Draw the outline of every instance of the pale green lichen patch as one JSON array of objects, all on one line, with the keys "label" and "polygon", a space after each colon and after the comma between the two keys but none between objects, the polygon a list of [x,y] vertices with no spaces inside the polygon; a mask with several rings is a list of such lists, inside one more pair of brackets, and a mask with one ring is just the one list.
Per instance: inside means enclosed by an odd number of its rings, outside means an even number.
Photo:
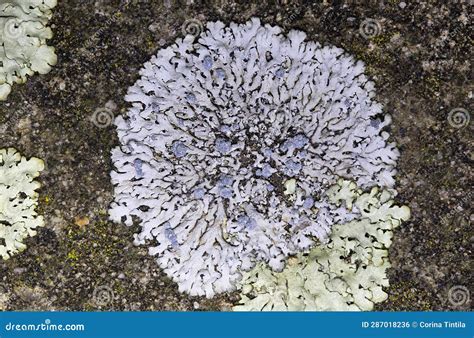
[{"label": "pale green lichen patch", "polygon": [[51,70],[51,66],[55,65],[57,61],[57,57],[54,51],[54,48],[46,45],[46,40],[52,38],[52,32],[47,23],[52,15],[51,9],[56,6],[57,0],[0,0],[0,101],[5,100],[9,94],[13,83],[24,83],[28,77],[37,72],[41,74],[46,74]]},{"label": "pale green lichen patch", "polygon": [[0,256],[5,260],[9,258],[14,254],[27,248],[22,242],[26,237],[36,235],[35,228],[42,226],[44,225],[43,217],[37,215],[35,210],[38,203],[38,195],[36,191],[40,186],[40,183],[34,180],[44,168],[44,164],[42,160],[36,158],[32,158],[28,160],[20,155],[14,148],[0,149]]},{"label": "pale green lichen patch", "polygon": [[340,179],[336,185],[329,190],[328,197],[331,202],[358,212],[361,216],[349,222],[333,226],[329,242],[315,247],[308,253],[304,253],[291,258],[282,272],[274,272],[263,264],[258,265],[245,275],[241,283],[242,289],[241,302],[233,309],[239,311],[270,311],[274,310],[309,311],[347,311],[372,310],[375,303],[383,302],[388,297],[382,288],[390,286],[385,272],[390,266],[387,250],[392,241],[392,230],[410,217],[410,209],[405,206],[399,207],[393,205],[393,194],[386,190],[380,191],[377,187],[365,193],[352,182]]}]

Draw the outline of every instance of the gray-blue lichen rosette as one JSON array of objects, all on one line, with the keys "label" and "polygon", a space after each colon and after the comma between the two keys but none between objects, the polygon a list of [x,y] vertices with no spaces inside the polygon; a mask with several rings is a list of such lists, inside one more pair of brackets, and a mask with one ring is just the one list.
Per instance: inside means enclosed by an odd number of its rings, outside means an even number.
[{"label": "gray-blue lichen rosette", "polygon": [[357,209],[331,203],[326,191],[342,177],[354,181],[361,189],[373,186],[390,187],[394,184],[395,165],[399,154],[394,144],[387,142],[389,134],[383,130],[390,122],[389,116],[383,115],[381,105],[373,101],[374,85],[364,74],[364,66],[338,48],[305,41],[306,35],[300,31],[290,31],[286,36],[279,27],[261,24],[257,18],[244,24],[209,22],[198,37],[189,35],[157,53],[141,70],[141,78],[129,90],[126,100],[132,104],[126,115],[115,121],[121,145],[113,150],[112,158],[115,169],[111,174],[116,194],[109,213],[112,220],[130,225],[138,223],[141,229],[135,236],[135,244],[147,246],[161,268],[178,284],[182,292],[210,297],[217,293],[236,289],[244,273],[261,263],[277,272],[283,270],[288,257],[328,242],[333,225],[349,222],[361,214]]}]

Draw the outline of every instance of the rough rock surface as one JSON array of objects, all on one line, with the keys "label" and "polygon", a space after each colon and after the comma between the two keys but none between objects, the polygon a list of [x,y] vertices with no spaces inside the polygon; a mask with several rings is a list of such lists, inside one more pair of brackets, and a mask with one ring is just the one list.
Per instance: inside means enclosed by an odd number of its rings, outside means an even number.
[{"label": "rough rock surface", "polygon": [[[388,300],[378,305],[377,310],[450,310],[470,307],[468,302],[456,307],[448,299],[448,290],[457,284],[472,289],[473,277],[470,269],[474,238],[472,227],[472,122],[465,125],[447,117],[457,107],[472,112],[471,53],[472,19],[468,3],[437,1],[402,2],[398,1],[364,1],[310,2],[282,1],[278,4],[219,1],[202,3],[139,1],[86,1],[71,0],[58,3],[50,23],[55,37],[47,43],[56,49],[58,63],[49,74],[31,77],[26,84],[15,86],[6,103],[0,103],[0,148],[13,146],[27,157],[35,156],[45,160],[46,168],[41,174],[40,211],[45,217],[46,226],[38,230],[38,235],[25,241],[29,249],[0,264],[0,309],[19,310],[27,309],[204,310],[229,309],[239,298],[234,294],[227,294],[208,300],[179,293],[177,286],[164,275],[144,249],[132,246],[132,236],[136,229],[115,225],[107,221],[106,211],[112,199],[110,150],[118,144],[114,128],[107,123],[107,117],[124,113],[128,106],[123,100],[126,91],[139,77],[138,70],[159,49],[182,35],[182,24],[191,20],[205,21],[244,22],[256,15],[264,22],[306,31],[308,39],[341,47],[366,63],[368,75],[374,80],[377,90],[376,98],[394,118],[389,132],[401,151],[397,180],[397,204],[409,205],[412,218],[394,232],[394,240],[389,252],[392,267],[388,272],[391,285]],[[376,31],[358,30],[366,19],[376,20]]]}]

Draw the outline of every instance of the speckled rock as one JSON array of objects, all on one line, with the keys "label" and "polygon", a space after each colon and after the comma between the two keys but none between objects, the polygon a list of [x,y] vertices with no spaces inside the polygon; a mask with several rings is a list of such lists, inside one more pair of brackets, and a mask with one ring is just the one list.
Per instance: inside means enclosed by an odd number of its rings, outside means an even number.
[{"label": "speckled rock", "polygon": [[[47,43],[56,49],[58,63],[49,74],[36,76],[10,94],[8,103],[0,103],[0,148],[14,146],[27,157],[36,156],[45,160],[46,168],[41,175],[40,208],[47,226],[40,229],[37,236],[26,241],[28,250],[0,264],[0,308],[11,310],[40,309],[73,310],[195,310],[197,301],[200,310],[227,310],[239,300],[235,294],[224,294],[211,300],[186,296],[162,273],[144,249],[132,246],[132,235],[137,229],[115,226],[107,221],[106,211],[112,199],[110,150],[118,143],[110,121],[128,107],[122,99],[128,87],[138,79],[138,69],[159,49],[205,21],[244,22],[255,15],[263,22],[306,31],[308,39],[339,46],[366,63],[368,75],[373,79],[378,90],[376,98],[393,117],[390,133],[400,147],[397,203],[408,205],[412,211],[412,219],[394,232],[394,241],[389,252],[392,265],[389,274],[388,300],[377,306],[376,310],[452,310],[470,308],[471,302],[458,304],[449,297],[449,290],[455,286],[464,286],[472,291],[473,281],[471,266],[474,237],[472,226],[472,122],[455,126],[447,120],[451,110],[460,108],[472,113],[471,55],[470,24],[472,17],[468,4],[442,1],[405,1],[405,6],[400,6],[400,1],[372,1],[368,4],[350,1],[302,3],[296,0],[275,4],[221,1],[183,5],[173,1],[59,1],[50,24],[56,35]],[[375,20],[371,30],[359,28],[369,19]],[[89,218],[89,224],[76,224],[75,219]],[[30,295],[41,295],[42,301]]]}]

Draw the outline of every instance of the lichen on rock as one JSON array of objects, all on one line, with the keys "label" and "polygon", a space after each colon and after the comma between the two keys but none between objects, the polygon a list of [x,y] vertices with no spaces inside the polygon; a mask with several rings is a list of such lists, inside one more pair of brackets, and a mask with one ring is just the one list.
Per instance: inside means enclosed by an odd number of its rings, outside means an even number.
[{"label": "lichen on rock", "polygon": [[23,83],[27,80],[27,76],[30,76],[37,72],[41,74],[45,74],[49,72],[52,66],[56,64],[57,58],[53,47],[47,46],[46,40],[52,38],[52,31],[47,24],[52,15],[51,9],[56,6],[58,0],[0,0],[0,101],[5,100],[11,91],[11,86],[15,83]]},{"label": "lichen on rock", "polygon": [[24,238],[36,235],[36,228],[44,225],[43,217],[37,215],[35,210],[38,204],[38,193],[35,191],[40,188],[40,183],[34,180],[44,168],[44,164],[42,160],[35,158],[27,159],[23,157],[13,148],[0,149],[0,257],[6,260],[19,251],[23,251],[26,247],[23,243]]},{"label": "lichen on rock", "polygon": [[360,215],[350,222],[333,225],[329,242],[315,247],[308,253],[302,253],[290,258],[286,268],[281,272],[275,272],[261,264],[245,274],[241,283],[242,291],[240,303],[233,309],[240,311],[346,311],[372,310],[375,303],[383,302],[388,297],[382,288],[390,285],[385,271],[390,267],[387,250],[391,244],[393,234],[392,230],[410,217],[410,210],[405,206],[399,207],[393,205],[393,194],[387,190],[380,190],[376,187],[364,193],[352,182],[340,179],[335,186],[328,190],[328,196],[331,203],[338,203]]},{"label": "lichen on rock", "polygon": [[133,104],[125,116],[115,120],[121,146],[113,150],[112,159],[116,169],[111,173],[116,195],[110,211],[110,219],[130,225],[139,221],[142,230],[135,235],[135,244],[148,246],[165,272],[177,282],[181,291],[211,297],[216,293],[234,290],[243,273],[262,261],[275,271],[283,271],[287,257],[327,241],[333,225],[354,218],[351,212],[328,202],[324,197],[329,186],[335,184],[338,176],[350,178],[362,187],[393,185],[398,151],[383,130],[390,122],[390,117],[382,114],[381,106],[373,100],[374,86],[364,74],[364,65],[338,48],[307,41],[302,31],[291,31],[285,36],[279,27],[261,24],[257,18],[243,24],[211,22],[198,38],[189,35],[159,52],[141,70],[141,79],[130,89],[125,99]]}]

